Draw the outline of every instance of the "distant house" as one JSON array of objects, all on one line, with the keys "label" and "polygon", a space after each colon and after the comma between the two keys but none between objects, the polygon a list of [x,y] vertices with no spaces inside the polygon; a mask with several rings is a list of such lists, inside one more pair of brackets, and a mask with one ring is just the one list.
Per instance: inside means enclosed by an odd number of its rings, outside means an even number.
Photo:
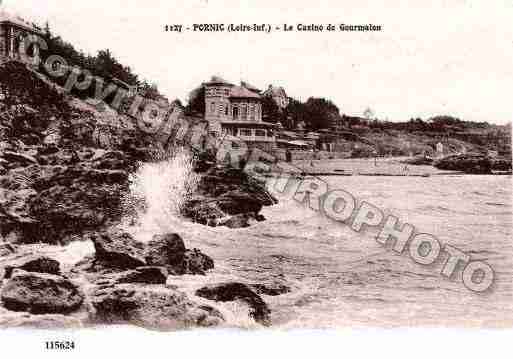
[{"label": "distant house", "polygon": [[271,97],[275,102],[280,109],[283,110],[287,107],[289,103],[289,99],[283,87],[274,87],[273,85],[269,85],[268,89],[261,94],[266,97]]},{"label": "distant house", "polygon": [[[29,35],[42,36],[43,34],[42,30],[35,25],[26,21],[20,17],[9,14],[7,12],[0,10],[0,61],[11,59],[20,59],[20,52],[25,51],[24,47],[25,45],[24,39]],[[33,51],[32,56],[37,57],[39,56],[39,47],[34,45],[30,48]]]},{"label": "distant house", "polygon": [[215,76],[208,82],[203,84],[205,91],[205,119],[208,123],[210,134],[215,137],[223,137],[234,140],[234,146],[237,146],[236,141],[241,140],[245,142],[249,147],[257,147],[265,151],[272,151],[276,146],[276,141],[274,130],[276,126],[262,121],[262,96],[257,92],[249,89],[247,83],[242,86],[238,86],[228,82],[220,77]]},{"label": "distant house", "polygon": [[444,145],[442,143],[438,142],[436,145],[436,151],[438,155],[443,155],[444,151]]}]

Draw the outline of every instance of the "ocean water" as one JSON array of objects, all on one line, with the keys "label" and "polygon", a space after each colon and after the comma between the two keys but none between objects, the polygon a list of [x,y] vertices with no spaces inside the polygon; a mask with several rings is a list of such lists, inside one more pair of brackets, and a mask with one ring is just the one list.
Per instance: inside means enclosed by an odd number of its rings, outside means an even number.
[{"label": "ocean water", "polygon": [[[495,282],[491,289],[483,293],[473,293],[462,284],[460,270],[449,280],[439,274],[443,263],[425,266],[416,263],[405,254],[399,255],[374,240],[376,232],[368,231],[356,233],[342,223],[336,222],[298,203],[285,194],[277,193],[280,203],[262,210],[268,220],[243,229],[214,228],[194,224],[162,209],[145,215],[153,220],[151,225],[128,227],[139,239],[145,240],[155,233],[173,231],[181,234],[188,247],[197,247],[215,259],[216,268],[206,276],[171,277],[169,283],[178,285],[196,300],[203,301],[193,293],[204,284],[228,281],[241,281],[247,283],[285,283],[291,287],[292,292],[274,297],[262,296],[271,308],[273,327],[283,329],[302,328],[386,327],[421,325],[426,326],[471,326],[500,327],[513,325],[513,290],[512,181],[510,176],[476,176],[388,177],[358,176],[324,178],[332,189],[343,189],[415,226],[421,232],[433,234],[444,244],[449,244],[466,252],[474,259],[486,260],[495,271]],[[216,304],[228,319],[227,326],[242,328],[259,327],[247,316],[247,309],[237,303]],[[170,201],[163,195],[152,196],[151,209]],[[160,190],[148,180],[148,191]],[[176,164],[171,164],[177,177]]]}]

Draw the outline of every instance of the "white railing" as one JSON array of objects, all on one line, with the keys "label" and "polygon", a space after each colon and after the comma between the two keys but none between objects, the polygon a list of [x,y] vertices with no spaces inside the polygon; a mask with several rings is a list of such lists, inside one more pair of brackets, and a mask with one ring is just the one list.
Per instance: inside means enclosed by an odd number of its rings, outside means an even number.
[{"label": "white railing", "polygon": [[238,135],[240,136],[235,136],[242,140],[247,141],[255,141],[270,142],[274,142],[276,141],[275,137],[261,136],[250,136]]}]

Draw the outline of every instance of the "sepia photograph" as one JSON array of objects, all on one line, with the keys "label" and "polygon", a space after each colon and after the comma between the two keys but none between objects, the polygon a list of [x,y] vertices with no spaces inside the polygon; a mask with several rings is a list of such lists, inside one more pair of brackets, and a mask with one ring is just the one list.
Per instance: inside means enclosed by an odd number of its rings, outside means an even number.
[{"label": "sepia photograph", "polygon": [[[400,337],[414,331],[419,344],[452,338],[477,344],[481,338],[506,335],[513,327],[513,237],[512,184],[513,2],[509,1],[266,1],[201,0],[109,1],[0,0],[0,346],[21,342],[36,353],[71,353],[99,345],[113,339],[126,350],[111,354],[129,358],[132,346],[151,340],[164,347],[187,346],[170,355],[183,356],[196,346],[197,356],[256,355],[259,347],[270,351],[264,356],[334,356],[325,348],[346,341],[381,356],[379,346],[366,345],[374,338]],[[302,345],[319,341],[324,351],[302,351]]]}]

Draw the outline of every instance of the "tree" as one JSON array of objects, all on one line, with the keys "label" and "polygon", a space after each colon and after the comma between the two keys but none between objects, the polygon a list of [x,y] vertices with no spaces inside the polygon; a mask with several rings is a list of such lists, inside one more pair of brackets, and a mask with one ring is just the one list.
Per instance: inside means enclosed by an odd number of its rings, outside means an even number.
[{"label": "tree", "polygon": [[144,98],[146,98],[152,100],[158,100],[163,98],[158,89],[158,87],[156,83],[149,83],[145,79],[140,87],[140,92]]},{"label": "tree", "polygon": [[334,126],[340,117],[339,109],[334,103],[329,100],[322,98],[316,98],[310,97],[305,104],[306,114],[306,123],[309,128],[313,130],[316,130],[324,128],[329,128]]},{"label": "tree", "polygon": [[285,108],[283,116],[284,120],[282,124],[286,129],[294,129],[297,125],[297,124],[301,122],[305,122],[307,115],[307,111],[305,105],[301,102],[297,100],[291,98],[289,101],[288,106]]},{"label": "tree", "polygon": [[190,114],[198,113],[203,114],[205,113],[205,89],[203,85],[202,85],[191,91],[189,95],[188,102],[185,108],[185,113]]},{"label": "tree", "polygon": [[272,98],[273,97],[265,96],[262,99],[262,105],[263,121],[271,123],[283,122],[283,114],[280,109],[276,103]]},{"label": "tree", "polygon": [[375,114],[373,110],[369,107],[367,107],[365,111],[363,113],[363,117],[369,120],[373,119],[375,116]]}]

